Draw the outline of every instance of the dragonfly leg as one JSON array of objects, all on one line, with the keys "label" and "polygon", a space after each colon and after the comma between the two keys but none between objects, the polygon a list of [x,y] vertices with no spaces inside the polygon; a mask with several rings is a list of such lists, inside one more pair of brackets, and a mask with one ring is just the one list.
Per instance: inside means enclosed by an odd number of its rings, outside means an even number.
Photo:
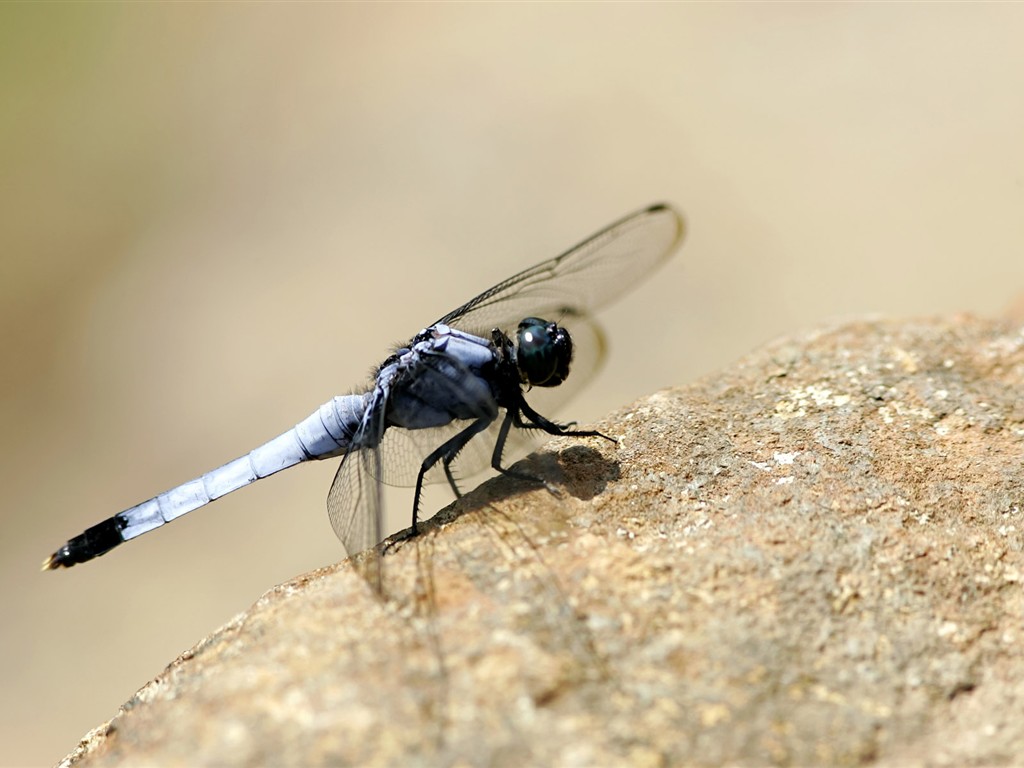
[{"label": "dragonfly leg", "polygon": [[418,512],[425,474],[439,461],[443,461],[443,468],[447,479],[457,498],[462,495],[456,484],[451,469],[451,463],[470,440],[489,426],[494,417],[481,417],[441,445],[425,458],[418,473],[414,498],[412,522],[412,535],[417,534]]},{"label": "dragonfly leg", "polygon": [[496,440],[491,463],[492,468],[505,475],[513,478],[542,485],[553,495],[559,495],[559,490],[542,478],[501,466],[504,447],[510,430],[513,425],[524,428],[530,427],[522,423],[517,410],[508,409]]},{"label": "dragonfly leg", "polygon": [[451,469],[451,464],[468,442],[475,436],[489,427],[494,418],[481,417],[447,443],[454,444],[444,456],[442,462],[445,475],[456,498],[462,498],[462,493],[458,487]]},{"label": "dragonfly leg", "polygon": [[577,430],[571,429],[575,422],[565,425],[561,425],[551,421],[535,411],[522,399],[519,404],[523,414],[528,418],[530,422],[524,422],[518,412],[514,416],[516,426],[522,428],[533,428],[540,429],[552,435],[586,437],[600,437],[615,443],[615,439],[595,430]]},{"label": "dragonfly leg", "polygon": [[[596,430],[575,430],[570,428],[574,424],[560,425],[542,416],[531,408],[521,397],[517,408],[509,408],[499,431],[492,456],[492,468],[510,477],[541,484],[554,495],[559,495],[558,489],[542,478],[501,466],[503,449],[512,425],[524,429],[539,429],[549,434],[561,436],[592,437],[601,437],[614,443],[616,440]],[[529,421],[523,419],[524,414]]]},{"label": "dragonfly leg", "polygon": [[447,481],[454,494],[457,499],[461,499],[462,495],[461,491],[458,487],[450,466],[454,456],[447,458],[443,461],[443,467]]}]

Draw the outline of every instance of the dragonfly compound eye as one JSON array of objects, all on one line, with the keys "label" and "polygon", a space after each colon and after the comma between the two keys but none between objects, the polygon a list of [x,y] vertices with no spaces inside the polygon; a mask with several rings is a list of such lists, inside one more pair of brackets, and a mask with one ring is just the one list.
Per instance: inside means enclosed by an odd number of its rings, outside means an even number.
[{"label": "dragonfly compound eye", "polygon": [[518,346],[517,353],[517,364],[523,380],[533,386],[551,387],[561,384],[568,376],[572,353],[572,342],[568,331],[553,322],[547,322],[537,317],[524,318],[519,324],[517,335]]}]

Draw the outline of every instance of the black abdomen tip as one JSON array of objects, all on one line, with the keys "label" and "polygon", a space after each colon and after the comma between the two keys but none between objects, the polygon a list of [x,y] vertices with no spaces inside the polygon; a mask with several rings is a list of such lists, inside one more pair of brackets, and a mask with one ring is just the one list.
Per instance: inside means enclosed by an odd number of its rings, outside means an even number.
[{"label": "black abdomen tip", "polygon": [[124,541],[121,532],[127,523],[119,516],[114,516],[88,529],[80,535],[73,538],[46,559],[42,566],[42,570],[55,570],[62,567],[66,568],[87,561],[104,554]]}]

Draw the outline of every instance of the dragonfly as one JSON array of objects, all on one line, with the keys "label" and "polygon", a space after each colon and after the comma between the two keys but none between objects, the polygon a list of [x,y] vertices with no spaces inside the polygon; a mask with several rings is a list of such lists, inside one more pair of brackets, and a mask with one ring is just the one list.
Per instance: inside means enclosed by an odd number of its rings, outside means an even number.
[{"label": "dragonfly", "polygon": [[456,496],[461,496],[458,480],[490,466],[498,472],[524,481],[545,481],[507,466],[507,455],[526,452],[542,435],[611,438],[602,433],[552,421],[526,401],[538,398],[554,409],[590,380],[605,359],[604,335],[591,314],[624,294],[669,258],[684,238],[684,219],[671,205],[654,204],[618,220],[557,257],[542,262],[499,283],[434,322],[386,357],[362,391],[334,397],[287,431],[237,459],[116,514],[67,541],[44,561],[43,570],[66,568],[97,558],[123,543],[162,526],[233,491],[292,466],[312,460],[341,459],[326,502],[332,527],[349,555],[374,547],[382,540],[383,512],[381,483],[415,487],[409,536],[417,534],[423,484],[446,481]]}]

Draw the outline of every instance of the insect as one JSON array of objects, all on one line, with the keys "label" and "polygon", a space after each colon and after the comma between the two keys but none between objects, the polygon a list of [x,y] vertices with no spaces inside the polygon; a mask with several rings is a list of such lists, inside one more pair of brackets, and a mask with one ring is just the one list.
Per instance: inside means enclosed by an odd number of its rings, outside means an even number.
[{"label": "insect", "polygon": [[425,328],[383,361],[363,391],[333,398],[292,428],[245,455],[115,515],[72,538],[43,562],[44,571],[84,563],[233,491],[303,461],[341,458],[328,498],[328,511],[334,530],[350,554],[372,547],[382,539],[381,483],[415,486],[410,534],[416,534],[423,483],[446,480],[456,495],[461,495],[455,476],[472,474],[486,466],[516,478],[537,480],[503,465],[507,449],[526,447],[537,434],[606,437],[600,433],[554,422],[529,405],[526,395],[551,390],[568,397],[594,375],[603,357],[602,335],[590,314],[622,295],[667,259],[682,241],[684,220],[670,205],[656,204],[624,217],[561,255],[524,270],[490,288]]}]

